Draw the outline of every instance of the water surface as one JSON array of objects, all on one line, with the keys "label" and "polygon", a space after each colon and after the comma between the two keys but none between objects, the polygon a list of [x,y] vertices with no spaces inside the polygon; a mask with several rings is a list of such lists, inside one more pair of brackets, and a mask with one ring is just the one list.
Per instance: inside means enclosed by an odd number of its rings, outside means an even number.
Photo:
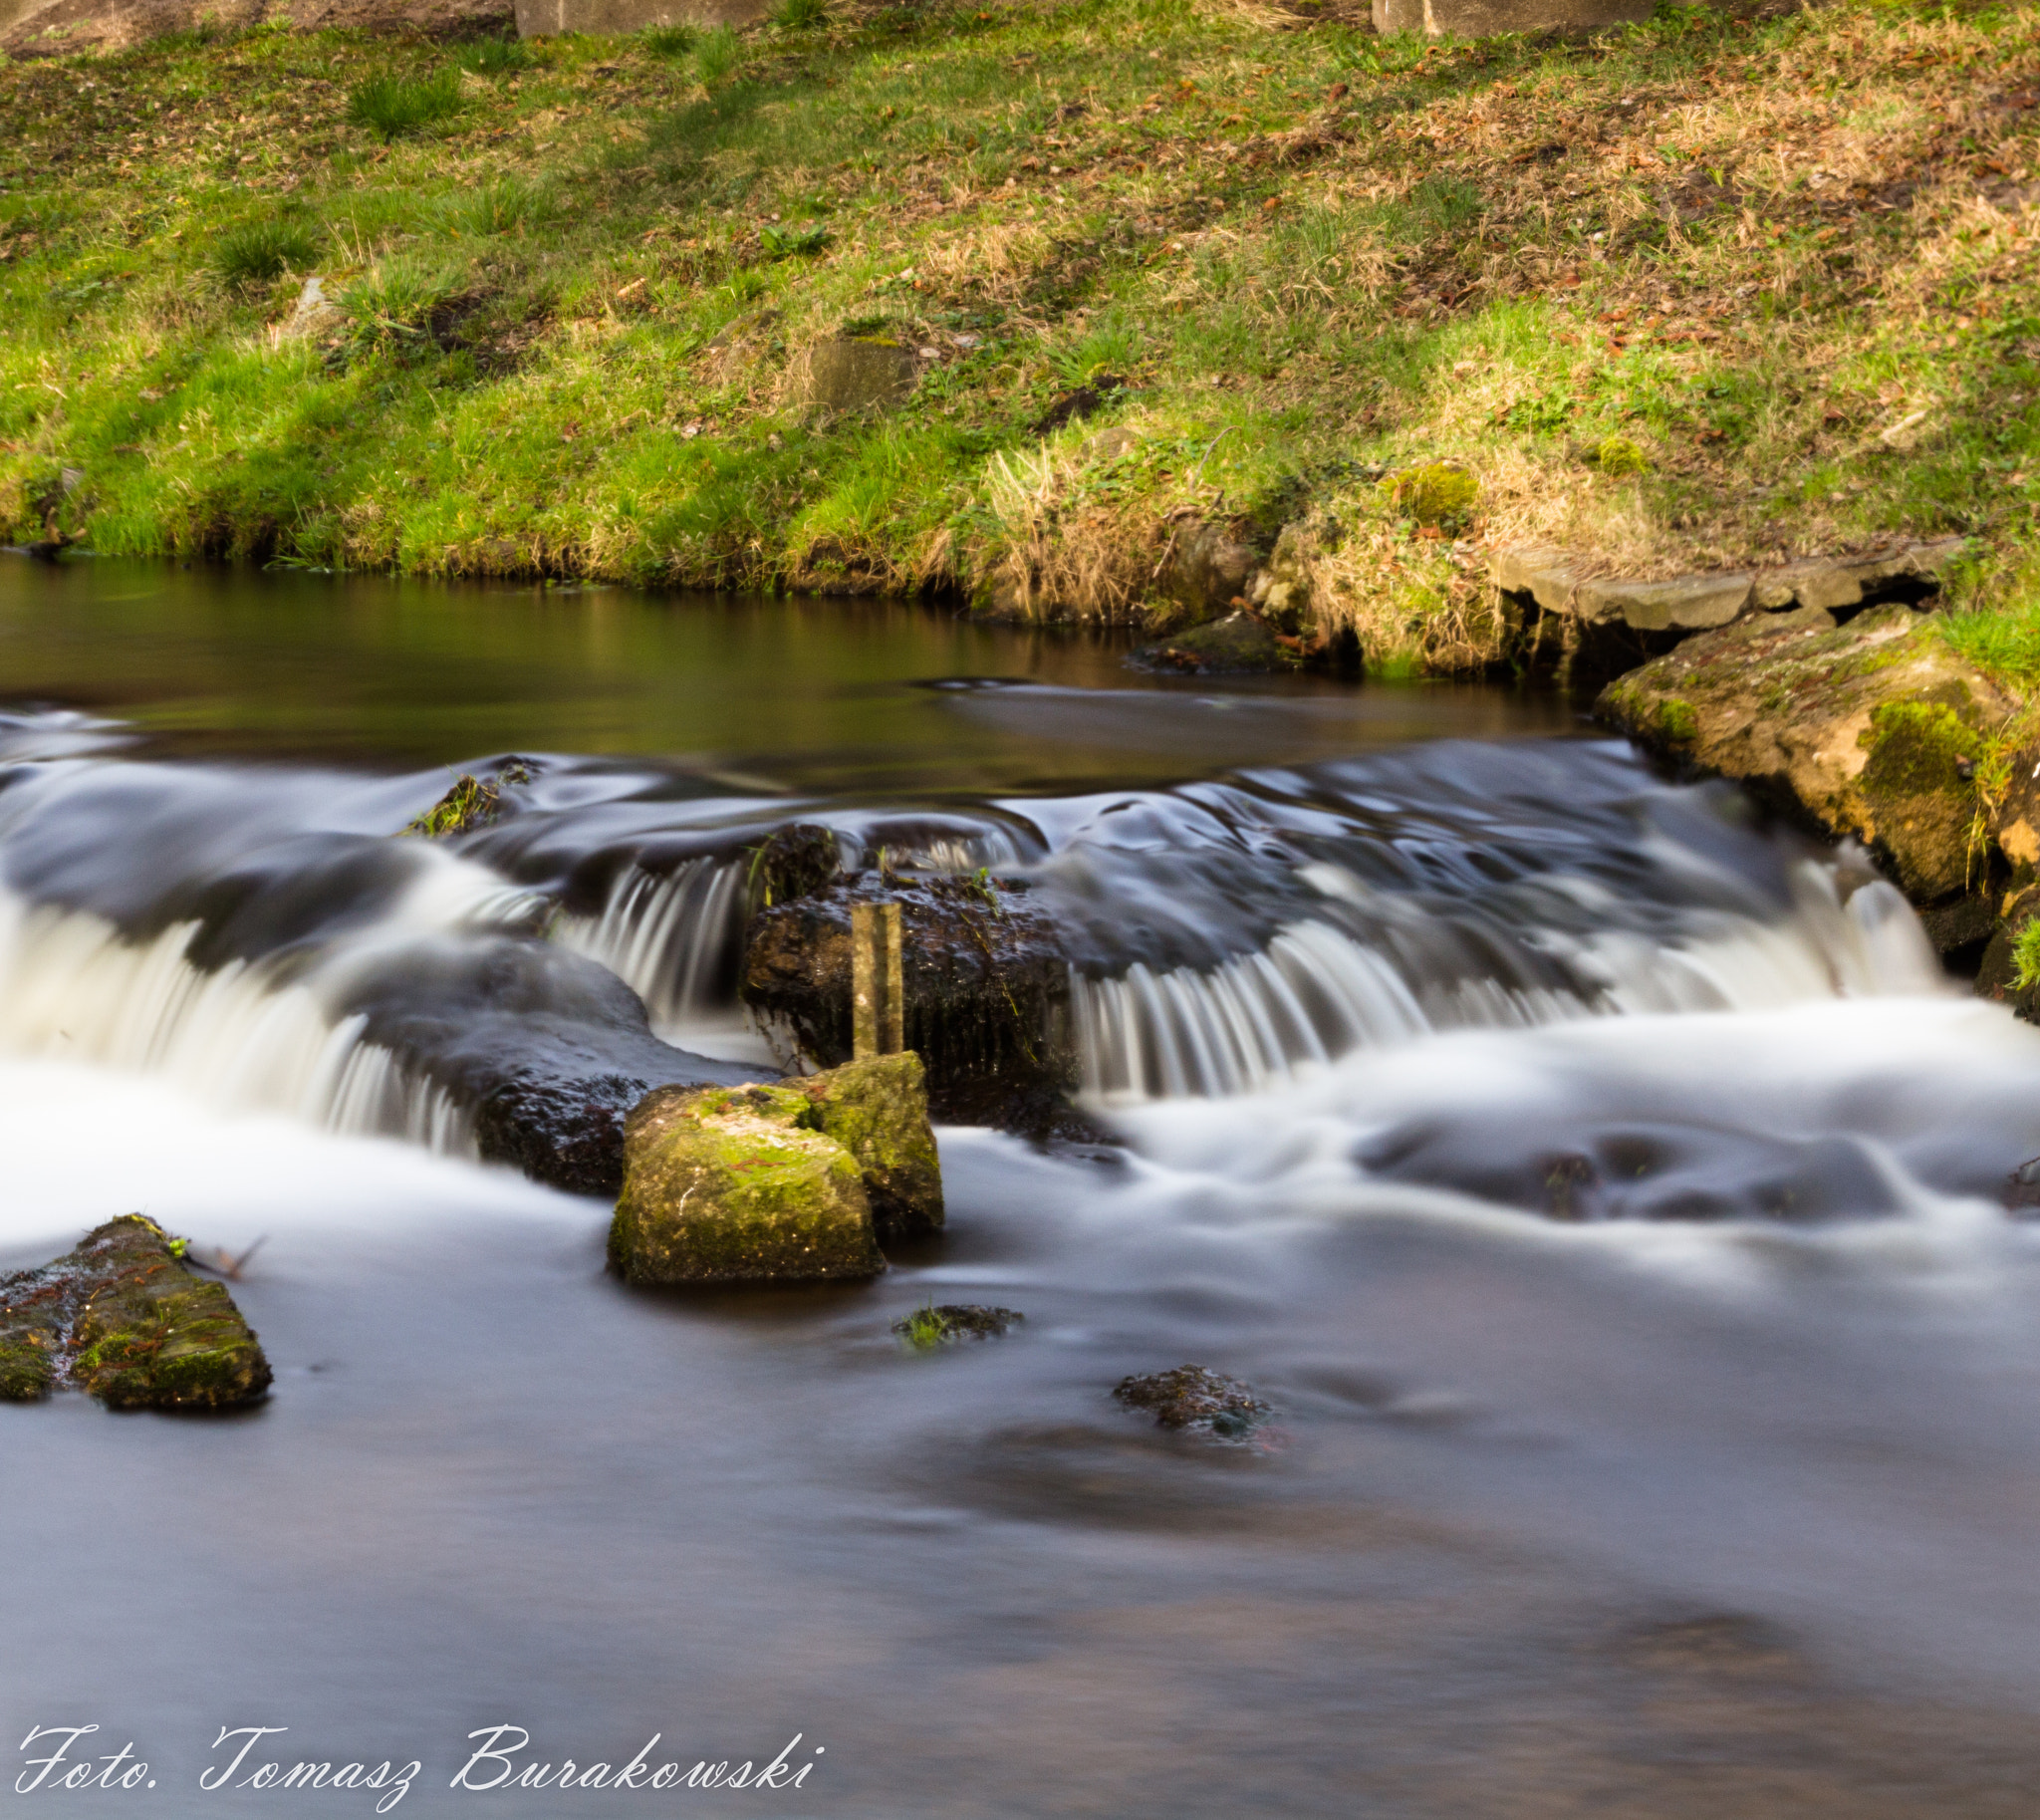
[{"label": "water surface", "polygon": [[[1500,690],[1159,682],[1126,670],[1112,642],[982,629],[905,605],[671,601],[2,560],[0,584],[0,1254],[28,1264],[130,1207],[255,1260],[237,1291],[279,1375],[263,1410],[218,1422],[112,1416],[80,1400],[3,1410],[10,1631],[0,1709],[10,1726],[95,1723],[150,1760],[154,1791],[63,1796],[73,1812],[374,1811],[367,1795],[197,1788],[221,1727],[287,1726],[246,1761],[419,1759],[401,1812],[744,1811],[781,1800],[834,1816],[2025,1816],[2040,1769],[2040,1242],[1996,1200],[2004,1170],[2040,1148],[2040,1036],[1943,982],[1906,907],[1863,861],[1772,827],[1735,791],[1667,783],[1556,701]],[[728,994],[745,845],[791,817],[834,827],[846,856],[1021,877],[1070,930],[1089,1103],[1119,1144],[1045,1151],[979,1130],[942,1133],[951,1228],[870,1286],[688,1298],[631,1295],[601,1268],[606,1209],[474,1164],[461,1113],[374,1049],[360,997],[490,954],[616,970],[669,1040],[765,1058]],[[811,1764],[800,1793],[453,1792],[468,1731],[527,1729],[526,1763],[749,1759]],[[1118,1378],[1195,1360],[1250,1381],[1276,1417],[1240,1446],[1164,1434],[1113,1405]],[[446,850],[390,838],[463,764],[515,750],[537,765],[502,824]],[[1028,1318],[1008,1340],[912,1357],[888,1327],[928,1299],[1003,1302]]]}]

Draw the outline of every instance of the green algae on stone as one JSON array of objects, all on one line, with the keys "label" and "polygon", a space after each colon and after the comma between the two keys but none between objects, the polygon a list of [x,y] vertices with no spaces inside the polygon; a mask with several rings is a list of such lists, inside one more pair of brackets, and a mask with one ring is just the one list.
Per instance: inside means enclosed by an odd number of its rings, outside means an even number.
[{"label": "green algae on stone", "polygon": [[1478,494],[1478,483],[1470,472],[1448,463],[1435,462],[1413,467],[1388,477],[1380,484],[1390,491],[1398,509],[1420,525],[1455,529],[1470,519]]},{"label": "green algae on stone", "polygon": [[810,1104],[804,1121],[843,1147],[859,1165],[881,1240],[888,1244],[940,1231],[945,1217],[939,1158],[929,1116],[924,1069],[918,1055],[910,1051],[854,1061],[798,1083]]},{"label": "green algae on stone", "polygon": [[0,1398],[36,1399],[67,1383],[115,1407],[183,1411],[227,1408],[255,1401],[268,1390],[272,1374],[260,1346],[223,1285],[194,1276],[182,1262],[182,1246],[145,1217],[130,1214],[99,1226],[73,1251],[47,1265],[0,1281]]},{"label": "green algae on stone", "polygon": [[626,1174],[609,1238],[611,1264],[634,1286],[713,1285],[870,1277],[886,1269],[859,1164],[841,1144],[805,1126],[813,1105],[799,1088],[764,1086],[656,1090],[638,1103],[625,1123]]}]

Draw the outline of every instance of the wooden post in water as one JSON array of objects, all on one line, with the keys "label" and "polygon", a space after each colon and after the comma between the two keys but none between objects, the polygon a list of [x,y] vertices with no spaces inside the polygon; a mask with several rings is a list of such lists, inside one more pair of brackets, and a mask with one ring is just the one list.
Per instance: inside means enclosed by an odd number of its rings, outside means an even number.
[{"label": "wooden post in water", "polygon": [[852,909],[854,1056],[857,1060],[904,1050],[902,953],[900,906],[896,903],[855,904]]}]

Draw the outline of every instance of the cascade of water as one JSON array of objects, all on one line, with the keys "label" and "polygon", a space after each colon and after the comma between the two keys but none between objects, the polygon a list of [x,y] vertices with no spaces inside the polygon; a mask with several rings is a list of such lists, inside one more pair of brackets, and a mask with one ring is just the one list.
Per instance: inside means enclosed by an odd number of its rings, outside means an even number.
[{"label": "cascade of water", "polygon": [[400,1137],[454,1154],[473,1154],[470,1125],[443,1090],[411,1073],[392,1053],[363,1039],[364,1018],[338,1015],[333,1007],[347,981],[376,956],[427,929],[511,923],[529,915],[530,897],[472,866],[435,854],[383,920],[309,962],[287,956],[201,968],[190,957],[201,923],[177,921],[147,939],[131,940],[92,912],[27,904],[0,892],[0,1052],[85,1062],[167,1077],[187,1093],[223,1109],[284,1112],[336,1130]]},{"label": "cascade of water", "polygon": [[1284,926],[1264,949],[1205,968],[1154,970],[1137,962],[1118,977],[1090,978],[1073,971],[1071,1002],[1086,1092],[1112,1105],[1163,1098],[1220,1097],[1264,1089],[1358,1049],[1389,1047],[1443,1029],[1548,1025],[1584,1016],[1763,1009],[1818,998],[1945,991],[1947,985],[1911,910],[1893,886],[1879,882],[1861,888],[1842,904],[1829,867],[1802,861],[1791,872],[1795,914],[1776,924],[1721,911],[1710,912],[1674,938],[1655,941],[1631,930],[1577,936],[1549,928],[1523,932],[1541,954],[1562,958],[1572,976],[1592,983],[1588,991],[1490,975],[1445,980],[1404,976],[1381,945],[1331,921],[1299,920]]},{"label": "cascade of water", "polygon": [[555,939],[610,968],[638,992],[659,1033],[690,1031],[728,1021],[742,927],[746,868],[739,862],[696,857],[661,876],[632,865],[620,873],[598,917],[563,916],[555,929]]}]

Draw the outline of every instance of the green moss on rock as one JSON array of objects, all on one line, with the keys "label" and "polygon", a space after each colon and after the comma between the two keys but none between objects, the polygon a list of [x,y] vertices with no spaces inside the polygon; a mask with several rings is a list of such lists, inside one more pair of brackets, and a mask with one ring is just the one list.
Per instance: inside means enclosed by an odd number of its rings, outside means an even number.
[{"label": "green moss on rock", "polygon": [[1437,462],[1415,466],[1389,477],[1382,484],[1390,490],[1398,510],[1420,525],[1446,527],[1462,526],[1471,516],[1478,497],[1478,482],[1468,470],[1446,463]]},{"label": "green moss on rock", "polygon": [[183,1246],[146,1218],[130,1214],[92,1231],[76,1250],[42,1268],[0,1281],[0,1397],[36,1398],[67,1382],[117,1408],[200,1410],[237,1406],[260,1398],[271,1385],[271,1372],[260,1346],[223,1285],[194,1276],[182,1262]]},{"label": "green moss on rock", "polygon": [[1668,742],[1679,743],[1690,743],[1697,739],[1699,731],[1698,717],[1691,704],[1676,696],[1664,698],[1658,706],[1658,729],[1661,738]]},{"label": "green moss on rock", "polygon": [[870,1277],[885,1270],[862,1172],[853,1155],[832,1139],[806,1127],[812,1103],[798,1088],[753,1086],[704,1090],[660,1089],[640,1101],[626,1123],[626,1176],[609,1237],[611,1265],[636,1285],[707,1285]]},{"label": "green moss on rock", "polygon": [[1884,702],[1872,711],[1871,723],[1859,740],[1871,755],[1860,780],[1866,793],[1878,799],[1943,792],[1967,796],[1973,787],[1964,770],[1964,761],[1972,767],[1984,744],[1982,736],[1945,703],[1917,700]]},{"label": "green moss on rock", "polygon": [[924,1069],[912,1051],[852,1062],[799,1083],[810,1104],[807,1121],[846,1150],[858,1162],[881,1241],[890,1243],[939,1232],[945,1220],[938,1153],[929,1117]]}]

